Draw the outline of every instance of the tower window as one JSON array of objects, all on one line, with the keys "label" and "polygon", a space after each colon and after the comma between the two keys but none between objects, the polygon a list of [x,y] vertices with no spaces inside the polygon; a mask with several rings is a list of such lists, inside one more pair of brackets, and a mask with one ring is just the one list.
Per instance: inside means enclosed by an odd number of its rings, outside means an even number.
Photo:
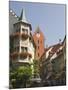
[{"label": "tower window", "polygon": [[41,42],[42,44],[42,39]]},{"label": "tower window", "polygon": [[38,52],[38,56],[39,58],[39,54]]},{"label": "tower window", "polygon": [[38,39],[38,43],[39,45],[39,41]]},{"label": "tower window", "polygon": [[26,30],[22,28],[23,33],[24,31]]},{"label": "tower window", "polygon": [[39,50],[39,45],[38,48]]},{"label": "tower window", "polygon": [[37,46],[39,43],[39,39],[37,42]]}]

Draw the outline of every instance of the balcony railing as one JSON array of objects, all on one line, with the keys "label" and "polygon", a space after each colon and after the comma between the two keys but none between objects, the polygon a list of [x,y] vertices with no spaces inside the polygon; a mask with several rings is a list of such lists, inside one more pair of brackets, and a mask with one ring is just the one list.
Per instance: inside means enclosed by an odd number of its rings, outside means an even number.
[{"label": "balcony railing", "polygon": [[26,57],[27,56],[31,57],[33,56],[29,53],[27,52],[23,52],[19,54],[21,55],[19,56]]},{"label": "balcony railing", "polygon": [[20,56],[24,58],[28,56],[31,58],[32,56],[30,53],[26,52],[20,52],[22,53],[16,52],[12,52],[14,53],[10,54],[11,57],[15,57]]},{"label": "balcony railing", "polygon": [[26,39],[30,36],[26,33],[23,33],[22,32],[21,37]]},{"label": "balcony railing", "polygon": [[18,60],[18,63],[30,63],[30,60],[27,58],[25,59],[21,60],[23,59]]},{"label": "balcony railing", "polygon": [[10,57],[15,60],[18,56],[20,54],[18,52],[14,52],[10,54]]},{"label": "balcony railing", "polygon": [[15,32],[11,35],[14,37],[16,37],[20,35],[20,32]]},{"label": "balcony railing", "polygon": [[12,34],[13,37],[17,37],[20,36],[24,39],[27,39],[29,37],[28,33],[23,33],[25,32],[19,33],[21,32],[16,32]]}]

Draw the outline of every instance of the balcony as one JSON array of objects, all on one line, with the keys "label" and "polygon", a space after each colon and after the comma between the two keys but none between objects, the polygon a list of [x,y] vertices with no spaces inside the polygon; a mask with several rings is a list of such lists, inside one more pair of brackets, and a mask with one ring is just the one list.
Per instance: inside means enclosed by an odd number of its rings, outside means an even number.
[{"label": "balcony", "polygon": [[18,52],[14,52],[10,54],[10,58],[13,60],[17,60],[17,59],[19,55],[19,53]]},{"label": "balcony", "polygon": [[23,58],[26,58],[28,55],[31,59],[32,55],[30,53],[26,52],[20,52],[22,53],[16,52],[12,52],[14,53],[10,54],[10,57],[15,57],[19,56]]},{"label": "balcony", "polygon": [[15,37],[16,37],[20,36],[20,32],[14,32],[12,36]]},{"label": "balcony", "polygon": [[28,57],[24,59],[24,58],[19,59],[18,62],[19,63],[30,63],[30,61]]},{"label": "balcony", "polygon": [[21,37],[24,39],[26,39],[30,36],[28,34],[23,32],[22,34],[21,32]]},{"label": "balcony", "polygon": [[28,56],[31,58],[33,56],[29,53],[27,52],[24,52],[20,53],[20,56],[24,57],[24,58]]},{"label": "balcony", "polygon": [[15,32],[11,35],[14,37],[16,37],[20,36],[24,39],[27,39],[29,37],[28,33],[22,32],[23,33],[17,32]]}]

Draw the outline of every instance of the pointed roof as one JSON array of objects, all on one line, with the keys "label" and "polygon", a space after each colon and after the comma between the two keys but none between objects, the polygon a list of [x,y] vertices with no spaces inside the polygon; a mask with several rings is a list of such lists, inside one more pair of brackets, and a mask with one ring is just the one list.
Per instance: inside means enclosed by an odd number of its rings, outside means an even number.
[{"label": "pointed roof", "polygon": [[45,40],[44,35],[39,26],[40,25],[38,25],[33,35],[33,38],[37,33],[41,35],[44,40]]},{"label": "pointed roof", "polygon": [[20,21],[26,21],[27,22],[25,13],[25,9],[22,9],[21,14],[19,20]]},{"label": "pointed roof", "polygon": [[25,11],[26,10],[22,9],[21,14],[18,20],[18,22],[13,24],[14,25],[18,24],[19,23],[25,24],[30,27],[30,30],[32,30],[31,22],[30,24],[26,19]]}]

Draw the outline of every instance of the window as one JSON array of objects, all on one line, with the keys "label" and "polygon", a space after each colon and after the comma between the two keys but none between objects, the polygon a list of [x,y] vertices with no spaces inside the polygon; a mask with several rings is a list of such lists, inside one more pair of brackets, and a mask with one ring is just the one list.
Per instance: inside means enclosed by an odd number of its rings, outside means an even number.
[{"label": "window", "polygon": [[26,29],[22,28],[22,32],[26,34],[28,34],[28,29]]},{"label": "window", "polygon": [[25,47],[25,52],[27,52],[27,47]]},{"label": "window", "polygon": [[15,47],[14,50],[14,51],[19,52],[19,47]]},{"label": "window", "polygon": [[23,33],[24,31],[26,30],[22,28]]},{"label": "window", "polygon": [[38,56],[39,58],[39,54],[38,52]]},{"label": "window", "polygon": [[26,28],[25,33],[26,34],[28,34],[28,30]]},{"label": "window", "polygon": [[23,52],[24,51],[24,47],[21,47],[21,51]]},{"label": "window", "polygon": [[16,32],[20,32],[20,29],[16,29]]},{"label": "window", "polygon": [[38,48],[39,50],[39,45]]},{"label": "window", "polygon": [[27,52],[27,47],[21,47],[21,51],[23,52]]},{"label": "window", "polygon": [[37,46],[39,44],[39,40],[37,40]]},{"label": "window", "polygon": [[41,42],[42,44],[42,39]]},{"label": "window", "polygon": [[30,42],[31,41],[31,37],[29,37]]},{"label": "window", "polygon": [[16,48],[17,52],[19,52],[19,47]]},{"label": "window", "polygon": [[38,39],[38,43],[39,45],[39,41]]}]

